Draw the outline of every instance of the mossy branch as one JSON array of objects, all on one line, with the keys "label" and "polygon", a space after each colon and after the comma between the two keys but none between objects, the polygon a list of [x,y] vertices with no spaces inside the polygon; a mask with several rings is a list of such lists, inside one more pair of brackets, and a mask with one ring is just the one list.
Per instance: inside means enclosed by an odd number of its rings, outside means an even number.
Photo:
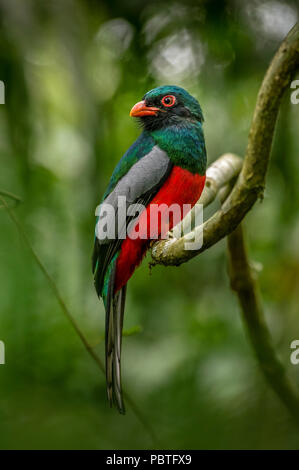
[{"label": "mossy branch", "polygon": [[[154,244],[152,248],[152,255],[153,261],[151,265],[159,264],[174,265],[178,265],[190,258],[189,253],[199,253],[199,251],[190,252],[185,250],[185,244],[190,242],[190,235],[197,236],[197,232],[203,232],[205,237],[205,229],[207,222],[200,226],[195,227],[191,232],[189,228],[196,217],[196,211],[202,207],[206,207],[213,202],[223,189],[227,194],[227,190],[231,191],[231,182],[235,180],[242,168],[242,159],[234,154],[228,153],[220,157],[207,169],[206,176],[206,182],[205,187],[199,200],[192,210],[191,215],[191,224],[188,220],[188,216],[169,233],[169,237]],[[178,230],[185,235],[177,239],[173,235]]]},{"label": "mossy branch", "polygon": [[[226,236],[228,237],[228,249],[230,264],[230,272],[231,286],[238,296],[244,321],[254,350],[264,376],[272,388],[287,408],[292,416],[298,423],[299,417],[299,393],[294,385],[287,376],[284,367],[277,358],[264,317],[258,286],[252,275],[248,259],[241,222],[258,198],[262,198],[265,184],[275,126],[283,94],[290,85],[293,76],[299,67],[299,23],[297,23],[289,33],[274,56],[262,83],[258,96],[249,135],[247,149],[243,165],[235,184],[230,193],[230,188],[225,187],[226,193],[222,195],[223,204],[219,210],[201,226],[196,227],[193,231],[195,236],[197,231],[203,231],[203,245],[198,251],[185,250],[185,236],[178,239],[162,240],[153,245],[152,250],[153,264],[178,265],[197,255],[213,245]],[[216,192],[224,192],[220,185],[216,186]],[[214,175],[215,180],[220,176]]]},{"label": "mossy branch", "polygon": [[276,356],[269,331],[266,324],[264,317],[263,309],[258,286],[253,274],[249,263],[242,225],[240,224],[235,231],[228,236],[229,272],[231,287],[237,294],[241,308],[243,319],[258,361],[262,371],[267,381],[294,418],[299,421],[299,395],[294,384],[290,380],[287,376],[284,367]]}]

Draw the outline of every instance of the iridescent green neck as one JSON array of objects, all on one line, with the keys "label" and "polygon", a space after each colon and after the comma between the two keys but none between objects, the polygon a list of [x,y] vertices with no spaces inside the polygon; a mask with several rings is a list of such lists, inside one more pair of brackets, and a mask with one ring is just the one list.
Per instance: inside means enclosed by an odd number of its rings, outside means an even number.
[{"label": "iridescent green neck", "polygon": [[186,123],[171,125],[162,129],[155,130],[150,133],[157,145],[166,152],[173,163],[194,173],[204,174],[206,169],[206,153],[204,137],[202,126],[200,122],[184,122]]}]

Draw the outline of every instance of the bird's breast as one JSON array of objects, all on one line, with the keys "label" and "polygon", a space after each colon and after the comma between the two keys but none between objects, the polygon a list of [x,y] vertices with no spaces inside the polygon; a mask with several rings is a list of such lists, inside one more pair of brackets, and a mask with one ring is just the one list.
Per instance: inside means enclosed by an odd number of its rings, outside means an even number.
[{"label": "bird's breast", "polygon": [[195,174],[178,166],[174,166],[168,178],[165,182],[151,202],[157,204],[161,202],[168,204],[172,204],[175,203],[180,205],[189,204],[193,206],[198,200],[204,187],[206,176],[204,175]]}]

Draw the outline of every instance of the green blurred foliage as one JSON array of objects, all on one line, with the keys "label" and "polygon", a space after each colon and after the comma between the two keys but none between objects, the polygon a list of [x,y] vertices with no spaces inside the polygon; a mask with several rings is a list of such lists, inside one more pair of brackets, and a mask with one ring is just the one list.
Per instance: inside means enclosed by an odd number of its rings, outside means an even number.
[{"label": "green blurred foliage", "polygon": [[[177,84],[185,87],[199,99],[205,115],[205,130],[209,163],[228,150],[244,155],[257,93],[268,64],[282,39],[298,18],[298,4],[294,1],[223,1],[145,2],[141,0],[91,1],[68,0],[38,1],[0,0],[0,78],[5,83],[6,103],[0,106],[0,188],[20,195],[23,201],[16,211],[33,245],[53,276],[66,302],[89,341],[103,358],[104,310],[94,291],[90,265],[95,220],[94,212],[116,163],[140,131],[128,115],[131,107],[148,89],[161,84]],[[299,434],[283,406],[265,382],[256,362],[240,317],[237,301],[229,287],[225,241],[179,268],[155,267],[150,274],[147,258],[129,283],[123,354],[124,385],[158,435],[158,448],[230,449],[235,448],[298,448]],[[88,355],[63,314],[45,280],[4,210],[0,214],[0,338],[6,345],[6,364],[0,367],[0,448],[92,448],[101,449],[150,448],[154,444],[129,407],[125,418],[107,406],[104,377]],[[299,367],[290,365],[290,341],[298,339],[299,267],[298,226],[299,176],[298,139],[299,105],[291,105],[288,92],[280,113],[264,201],[253,208],[246,221],[251,256],[260,268],[259,277],[267,320],[277,351],[299,387]]]}]

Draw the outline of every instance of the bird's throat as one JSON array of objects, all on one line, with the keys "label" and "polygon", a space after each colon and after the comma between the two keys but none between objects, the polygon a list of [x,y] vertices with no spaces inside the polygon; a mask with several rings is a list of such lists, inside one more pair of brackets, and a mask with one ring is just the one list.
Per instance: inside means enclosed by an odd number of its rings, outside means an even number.
[{"label": "bird's throat", "polygon": [[204,137],[202,126],[200,122],[195,123],[186,121],[182,124],[169,126],[165,128],[150,132],[152,137],[158,146],[167,153],[174,165],[177,165],[193,173],[197,173],[201,175],[205,175],[206,165],[206,153]]}]

